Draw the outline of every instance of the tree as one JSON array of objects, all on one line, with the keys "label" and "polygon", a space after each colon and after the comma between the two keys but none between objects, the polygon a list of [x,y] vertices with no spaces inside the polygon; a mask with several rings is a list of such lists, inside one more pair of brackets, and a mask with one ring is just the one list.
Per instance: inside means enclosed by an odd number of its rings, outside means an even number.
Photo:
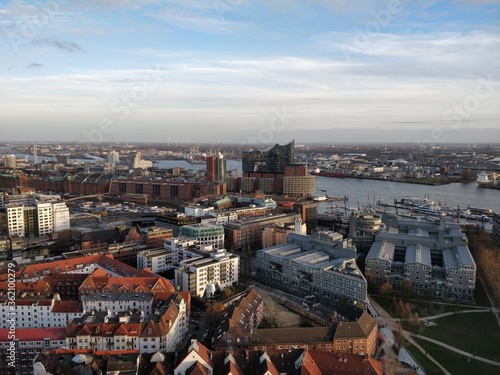
[{"label": "tree", "polygon": [[393,331],[394,337],[394,342],[397,347],[400,348],[402,347],[404,339],[404,334],[403,329],[400,323],[398,323],[398,325],[395,331]]},{"label": "tree", "polygon": [[412,282],[408,280],[404,280],[401,284],[401,289],[402,295],[407,297],[412,295],[413,293],[413,287]]},{"label": "tree", "polygon": [[404,304],[404,309],[403,307],[401,318],[406,320],[411,319],[412,315],[411,307],[410,307],[409,303],[405,303],[407,304]]},{"label": "tree", "polygon": [[406,307],[406,306],[402,300],[400,299],[397,304],[396,306],[395,313],[396,317],[399,318],[406,319],[405,316],[406,314],[407,316]]},{"label": "tree", "polygon": [[393,289],[392,285],[388,282],[387,282],[383,284],[382,285],[380,288],[380,293],[384,296],[388,296],[392,295],[393,291]]},{"label": "tree", "polygon": [[415,312],[412,317],[409,326],[409,330],[414,334],[418,334],[422,325],[422,323],[417,312]]}]

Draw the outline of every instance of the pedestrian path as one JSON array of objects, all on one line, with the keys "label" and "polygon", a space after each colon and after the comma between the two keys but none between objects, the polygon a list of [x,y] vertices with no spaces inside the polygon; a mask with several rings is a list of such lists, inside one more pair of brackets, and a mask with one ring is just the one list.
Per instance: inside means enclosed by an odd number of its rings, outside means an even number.
[{"label": "pedestrian path", "polygon": [[430,320],[437,319],[448,316],[466,313],[491,313],[493,309],[476,309],[472,310],[460,310],[455,312],[451,312],[443,313],[431,316],[422,317],[421,320]]},{"label": "pedestrian path", "polygon": [[[381,322],[384,326],[388,327],[383,329],[391,329],[396,330],[399,323],[389,314],[375,301],[371,298],[369,298],[373,310],[378,318],[380,324]],[[442,370],[445,375],[453,375],[448,371],[436,360],[432,356],[428,355],[426,351],[414,340],[411,337],[408,332],[408,336],[404,331],[405,338],[424,354],[434,363]]]},{"label": "pedestrian path", "polygon": [[[498,362],[488,359],[481,357],[475,355],[456,348],[454,347],[434,339],[425,336],[417,335],[416,337],[423,340],[430,342],[443,347],[449,350],[453,351],[457,353],[477,360],[488,364],[496,366],[500,366],[500,362]],[[405,331],[405,337],[407,333],[410,336],[410,332]]]}]

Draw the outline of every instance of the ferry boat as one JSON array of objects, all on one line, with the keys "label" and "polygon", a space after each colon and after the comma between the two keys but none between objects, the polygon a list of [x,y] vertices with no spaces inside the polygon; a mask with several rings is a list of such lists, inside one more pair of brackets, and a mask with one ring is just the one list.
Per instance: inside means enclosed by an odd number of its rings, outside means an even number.
[{"label": "ferry boat", "polygon": [[311,175],[326,177],[345,178],[345,172],[341,170],[321,170],[317,168],[310,172]]},{"label": "ferry boat", "polygon": [[489,184],[490,182],[489,178],[489,174],[484,172],[482,172],[477,175],[477,180],[476,180],[478,184]]},{"label": "ferry boat", "polygon": [[417,213],[421,213],[427,215],[442,217],[446,216],[446,212],[445,212],[441,209],[435,206],[431,205],[424,205],[420,206],[414,206],[413,211]]}]

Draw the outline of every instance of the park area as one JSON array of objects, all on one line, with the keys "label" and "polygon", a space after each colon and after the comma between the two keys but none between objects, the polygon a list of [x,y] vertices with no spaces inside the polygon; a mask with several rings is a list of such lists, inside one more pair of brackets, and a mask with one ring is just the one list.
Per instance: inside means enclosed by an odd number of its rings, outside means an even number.
[{"label": "park area", "polygon": [[495,315],[486,311],[481,313],[459,313],[433,320],[437,324],[432,326],[427,326],[423,325],[419,333],[420,335],[432,338],[467,352],[495,361],[500,362],[500,350],[499,346],[500,340],[500,331]]}]

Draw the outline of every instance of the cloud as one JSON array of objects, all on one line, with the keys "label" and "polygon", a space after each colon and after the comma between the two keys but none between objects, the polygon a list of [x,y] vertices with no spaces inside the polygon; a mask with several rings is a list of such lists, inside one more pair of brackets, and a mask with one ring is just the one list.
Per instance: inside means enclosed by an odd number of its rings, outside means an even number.
[{"label": "cloud", "polygon": [[250,29],[254,26],[251,23],[238,21],[232,21],[224,19],[215,15],[214,16],[185,11],[167,10],[160,14],[147,14],[150,16],[162,19],[180,28],[186,29],[198,32],[213,34],[228,34]]},{"label": "cloud", "polygon": [[35,69],[42,68],[43,66],[42,64],[36,63],[32,63],[27,67],[30,69]]},{"label": "cloud", "polygon": [[47,39],[36,39],[32,41],[32,44],[36,46],[47,47],[53,47],[65,52],[72,53],[77,52],[81,52],[84,50],[78,43],[61,40]]}]

